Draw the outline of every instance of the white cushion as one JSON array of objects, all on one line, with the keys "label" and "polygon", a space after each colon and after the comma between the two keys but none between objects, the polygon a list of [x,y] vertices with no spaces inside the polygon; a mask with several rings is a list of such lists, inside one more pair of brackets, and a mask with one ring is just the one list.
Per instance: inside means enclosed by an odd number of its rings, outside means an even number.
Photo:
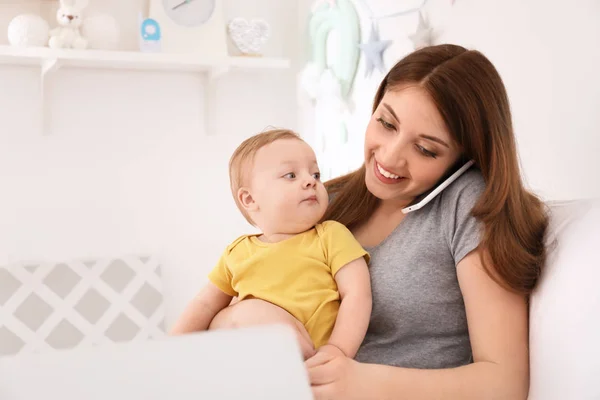
[{"label": "white cushion", "polygon": [[600,399],[600,213],[600,205],[596,202],[578,202],[552,205],[552,214],[548,261],[540,282],[531,299],[530,318],[531,381],[529,400]]}]

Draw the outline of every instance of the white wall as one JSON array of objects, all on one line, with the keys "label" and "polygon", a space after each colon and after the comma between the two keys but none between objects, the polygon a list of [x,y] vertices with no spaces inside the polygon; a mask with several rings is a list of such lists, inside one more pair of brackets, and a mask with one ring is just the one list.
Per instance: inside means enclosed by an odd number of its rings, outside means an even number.
[{"label": "white wall", "polygon": [[[51,136],[41,136],[38,127],[40,116],[37,109],[39,69],[0,66],[0,264],[21,260],[58,260],[85,257],[102,257],[152,252],[163,257],[167,299],[168,325],[177,316],[189,298],[205,281],[205,277],[224,247],[238,235],[253,230],[239,214],[229,192],[227,169],[229,156],[242,139],[272,125],[296,128],[295,94],[295,74],[293,70],[230,73],[219,82],[216,100],[218,136],[207,136],[203,124],[204,81],[201,75],[190,73],[160,73],[94,70],[58,70],[51,83]],[[253,7],[232,0],[225,3],[226,16],[263,17],[271,23],[273,35],[265,49],[265,55],[294,58],[297,53],[296,3],[271,0],[254,1]],[[120,21],[137,21],[136,7],[118,2],[107,10],[119,10]],[[8,21],[17,10],[0,7],[0,20]],[[125,34],[123,48],[135,47],[135,40]],[[92,0],[92,7],[99,9],[107,4]]]},{"label": "white wall", "polygon": [[600,197],[600,112],[600,79],[597,74],[600,67],[600,2],[593,0],[556,1],[532,0],[527,1],[513,0],[494,1],[488,0],[458,0],[448,16],[448,29],[439,39],[467,45],[484,51],[498,68],[506,84],[512,105],[515,127],[523,168],[530,186],[546,198],[560,200],[584,197]]}]

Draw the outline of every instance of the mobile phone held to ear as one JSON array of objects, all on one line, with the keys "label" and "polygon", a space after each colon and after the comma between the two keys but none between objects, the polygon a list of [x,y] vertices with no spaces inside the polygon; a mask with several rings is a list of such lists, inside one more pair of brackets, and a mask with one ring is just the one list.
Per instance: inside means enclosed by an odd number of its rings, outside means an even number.
[{"label": "mobile phone held to ear", "polygon": [[402,209],[402,212],[405,214],[415,211],[423,207],[436,197],[440,193],[453,182],[465,172],[475,163],[472,159],[466,163],[449,177],[428,194],[427,196],[417,203]]}]

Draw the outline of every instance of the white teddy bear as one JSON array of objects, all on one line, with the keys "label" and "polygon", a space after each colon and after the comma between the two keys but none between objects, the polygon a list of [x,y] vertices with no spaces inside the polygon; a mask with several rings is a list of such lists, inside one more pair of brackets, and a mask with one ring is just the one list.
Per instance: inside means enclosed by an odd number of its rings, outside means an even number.
[{"label": "white teddy bear", "polygon": [[49,47],[54,49],[61,48],[86,49],[88,45],[88,41],[80,34],[80,27],[83,21],[83,9],[87,6],[88,0],[60,0],[60,7],[57,11],[56,15],[59,26],[50,31]]}]

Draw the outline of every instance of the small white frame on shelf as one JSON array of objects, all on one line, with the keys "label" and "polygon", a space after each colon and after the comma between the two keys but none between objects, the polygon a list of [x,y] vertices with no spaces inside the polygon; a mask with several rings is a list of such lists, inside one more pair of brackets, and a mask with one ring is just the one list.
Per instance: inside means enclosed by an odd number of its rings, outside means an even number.
[{"label": "small white frame on shelf", "polygon": [[206,133],[212,132],[213,126],[212,119],[216,113],[213,109],[217,78],[232,70],[245,70],[284,69],[290,67],[290,60],[281,58],[259,57],[227,56],[215,59],[206,59],[196,54],[145,53],[132,51],[116,51],[51,49],[46,47],[26,48],[7,46],[0,46],[0,65],[8,65],[40,68],[40,97],[41,129],[43,134],[49,134],[49,117],[46,106],[47,92],[47,80],[58,68],[79,68],[179,72],[195,72],[204,74],[206,78],[206,94],[204,118]]}]

